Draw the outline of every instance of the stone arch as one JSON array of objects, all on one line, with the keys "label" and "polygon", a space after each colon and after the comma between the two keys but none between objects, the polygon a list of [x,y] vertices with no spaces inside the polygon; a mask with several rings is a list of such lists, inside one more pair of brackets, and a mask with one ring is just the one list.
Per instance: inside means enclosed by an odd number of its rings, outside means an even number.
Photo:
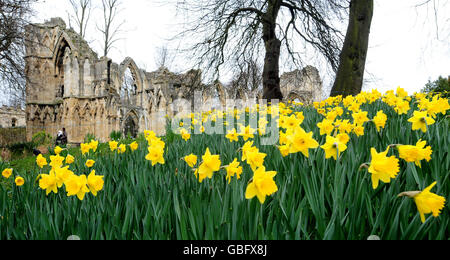
[{"label": "stone arch", "polygon": [[[53,119],[53,115],[52,115],[53,113],[52,109],[48,106],[46,106],[41,114],[41,120],[45,122],[46,123],[50,123],[54,121]],[[50,121],[47,121],[48,120]]]},{"label": "stone arch", "polygon": [[120,85],[122,85],[123,78],[126,70],[127,68],[130,69],[135,81],[137,89],[136,90],[137,92],[141,92],[143,88],[143,80],[141,76],[140,71],[138,67],[133,59],[129,57],[128,57],[124,59],[124,60],[120,65]]},{"label": "stone arch", "polygon": [[55,47],[53,50],[53,62],[56,68],[56,66],[57,62],[60,57],[64,57],[64,53],[66,48],[68,47],[71,51],[73,53],[77,53],[77,49],[75,45],[73,43],[70,38],[65,32],[61,31],[60,31],[56,41],[54,45]]},{"label": "stone arch", "polygon": [[51,40],[49,35],[48,32],[45,32],[42,42],[42,46],[43,52],[51,55],[51,52],[53,48]]},{"label": "stone arch", "polygon": [[81,109],[80,113],[81,117],[85,119],[89,117],[92,117],[92,112],[93,112],[91,107],[90,102],[86,102],[82,109]]},{"label": "stone arch", "polygon": [[135,110],[131,110],[122,118],[124,118],[121,129],[124,136],[128,136],[129,133],[133,138],[137,137],[137,135],[139,131],[139,117]]}]

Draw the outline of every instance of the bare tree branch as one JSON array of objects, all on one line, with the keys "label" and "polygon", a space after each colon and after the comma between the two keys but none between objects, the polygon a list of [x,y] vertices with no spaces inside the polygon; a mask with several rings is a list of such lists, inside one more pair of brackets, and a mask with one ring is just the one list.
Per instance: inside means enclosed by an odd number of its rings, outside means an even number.
[{"label": "bare tree branch", "polygon": [[69,13],[69,24],[71,24],[71,21],[74,20],[77,27],[79,34],[83,37],[81,38],[86,38],[86,29],[91,15],[92,9],[92,1],[90,0],[69,0],[69,2],[72,8],[72,13]]},{"label": "bare tree branch", "polygon": [[121,11],[120,7],[122,2],[119,0],[102,0],[103,19],[103,23],[101,27],[97,25],[97,29],[102,33],[103,37],[103,55],[107,56],[109,52],[113,47],[114,43],[121,39],[118,37],[122,30],[122,26],[125,24],[125,20],[116,25],[116,22]]}]

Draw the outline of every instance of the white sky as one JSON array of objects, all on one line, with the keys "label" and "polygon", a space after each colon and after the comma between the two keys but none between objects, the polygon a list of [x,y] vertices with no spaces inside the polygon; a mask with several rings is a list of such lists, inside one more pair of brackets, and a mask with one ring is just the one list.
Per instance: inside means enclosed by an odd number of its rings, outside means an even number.
[{"label": "white sky", "polygon": [[[437,0],[440,6],[437,17],[439,26],[437,31],[432,5],[418,9],[413,6],[423,0],[375,0],[375,8],[371,31],[369,49],[366,65],[366,76],[365,90],[376,88],[381,92],[401,86],[411,94],[416,91],[420,91],[429,80],[435,80],[441,75],[446,77],[450,75],[450,13],[450,5],[448,0]],[[126,22],[121,39],[108,56],[118,63],[122,62],[125,57],[132,57],[140,67],[148,71],[156,70],[154,55],[157,48],[166,44],[166,39],[172,37],[178,27],[175,9],[160,0],[124,0],[123,9],[119,17]],[[67,22],[67,12],[71,9],[67,0],[42,0],[36,6],[37,14],[33,21],[40,23],[53,17],[62,17]],[[102,53],[100,45],[101,35],[96,30],[94,23],[101,23],[101,11],[99,7],[91,19],[91,26],[88,31],[87,39],[94,50],[98,53]],[[187,69],[184,65],[174,63],[170,68],[176,71]],[[325,88],[329,88],[333,81],[325,76],[324,81]],[[326,74],[319,68],[322,78]],[[435,37],[438,30],[440,41]],[[101,0],[93,0],[99,5]]]}]

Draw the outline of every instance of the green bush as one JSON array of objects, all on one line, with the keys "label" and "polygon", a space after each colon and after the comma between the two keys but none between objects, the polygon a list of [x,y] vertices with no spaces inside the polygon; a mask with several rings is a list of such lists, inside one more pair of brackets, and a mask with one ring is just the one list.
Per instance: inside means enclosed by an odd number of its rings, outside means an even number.
[{"label": "green bush", "polygon": [[52,136],[44,131],[43,131],[35,133],[32,137],[32,142],[36,148],[38,146],[51,144],[53,140]]}]

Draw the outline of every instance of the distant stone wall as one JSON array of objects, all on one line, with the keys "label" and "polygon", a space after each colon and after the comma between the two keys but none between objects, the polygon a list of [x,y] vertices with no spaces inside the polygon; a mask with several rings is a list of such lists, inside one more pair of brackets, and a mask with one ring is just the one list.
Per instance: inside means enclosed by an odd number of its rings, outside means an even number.
[{"label": "distant stone wall", "polygon": [[293,100],[297,99],[302,102],[306,103],[310,103],[316,101],[320,101],[322,96],[322,88],[323,84],[318,71],[315,67],[307,66],[301,70],[295,70],[291,72],[285,73],[280,77],[280,88],[283,95],[286,100]]},{"label": "distant stone wall", "polygon": [[3,107],[0,107],[0,128],[7,128],[22,127],[26,127],[25,111],[23,111],[23,110],[5,106],[1,106]]}]

